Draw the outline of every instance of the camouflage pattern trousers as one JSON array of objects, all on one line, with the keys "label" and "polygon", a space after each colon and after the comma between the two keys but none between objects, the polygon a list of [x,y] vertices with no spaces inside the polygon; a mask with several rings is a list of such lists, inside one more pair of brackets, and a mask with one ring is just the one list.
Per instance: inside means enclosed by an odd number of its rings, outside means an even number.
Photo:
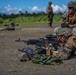
[{"label": "camouflage pattern trousers", "polygon": [[53,18],[52,14],[48,14],[48,24],[51,28],[52,27],[53,19]]}]

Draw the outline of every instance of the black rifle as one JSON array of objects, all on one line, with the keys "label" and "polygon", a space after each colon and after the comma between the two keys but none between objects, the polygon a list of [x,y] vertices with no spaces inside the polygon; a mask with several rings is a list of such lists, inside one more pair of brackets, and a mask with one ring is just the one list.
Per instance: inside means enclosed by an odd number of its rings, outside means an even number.
[{"label": "black rifle", "polygon": [[44,43],[46,39],[47,41],[48,39],[48,42],[52,41],[53,42],[57,42],[57,36],[55,36],[51,34],[50,35],[46,35],[45,38],[34,39],[22,40],[19,38],[18,40],[14,40],[18,42],[23,42],[27,44],[28,45],[37,45],[41,43]]},{"label": "black rifle", "polygon": [[14,41],[19,42],[23,42],[27,44],[28,45],[38,45],[40,43],[44,42],[44,38],[34,39],[22,40],[19,38],[19,39]]},{"label": "black rifle", "polygon": [[52,45],[57,51],[59,41],[56,36],[49,34],[51,35],[46,35],[45,38],[34,39],[22,40],[20,38],[17,40],[14,41],[19,42],[23,42],[27,44],[28,45],[35,45],[39,47],[45,47],[46,42],[44,41],[48,40],[48,45],[51,44],[52,44]]}]

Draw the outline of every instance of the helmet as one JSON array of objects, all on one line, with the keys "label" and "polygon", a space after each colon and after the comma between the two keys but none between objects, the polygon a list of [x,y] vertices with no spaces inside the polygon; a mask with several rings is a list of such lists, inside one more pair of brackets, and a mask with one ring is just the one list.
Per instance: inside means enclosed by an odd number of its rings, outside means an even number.
[{"label": "helmet", "polygon": [[72,33],[72,35],[76,35],[76,28],[73,28]]},{"label": "helmet", "polygon": [[49,0],[48,4],[52,4],[51,0],[50,2]]},{"label": "helmet", "polygon": [[58,30],[58,34],[56,35],[60,36],[62,35],[65,36],[70,36],[72,34],[72,30],[68,28],[61,28],[59,29]]},{"label": "helmet", "polygon": [[69,7],[71,7],[76,8],[75,6],[76,2],[75,1],[71,1],[66,5]]}]

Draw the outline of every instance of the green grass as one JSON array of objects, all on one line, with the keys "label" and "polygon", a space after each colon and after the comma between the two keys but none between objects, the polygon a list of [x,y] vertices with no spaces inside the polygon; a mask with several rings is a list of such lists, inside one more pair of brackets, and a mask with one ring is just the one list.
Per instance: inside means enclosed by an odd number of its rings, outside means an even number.
[{"label": "green grass", "polygon": [[18,17],[14,19],[12,19],[12,22],[19,23],[32,23],[43,22],[47,22],[47,16],[28,16],[30,17],[25,16],[25,18],[23,15],[22,17]]},{"label": "green grass", "polygon": [[53,22],[56,23],[60,23],[61,19],[61,16],[63,15],[55,15],[53,19]]},{"label": "green grass", "polygon": [[[38,16],[22,16],[14,18],[12,18],[4,19],[4,20],[0,18],[1,21],[3,21],[3,23],[8,23],[12,22],[24,24],[31,23],[47,23],[48,21],[47,15],[43,16],[44,15],[40,15]],[[54,15],[53,22],[54,23],[59,23],[61,19],[61,15]]]}]

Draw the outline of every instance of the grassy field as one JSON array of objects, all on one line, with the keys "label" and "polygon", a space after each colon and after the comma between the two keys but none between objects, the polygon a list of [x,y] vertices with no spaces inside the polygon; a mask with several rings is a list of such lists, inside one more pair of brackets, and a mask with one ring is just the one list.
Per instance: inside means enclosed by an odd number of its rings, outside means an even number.
[{"label": "grassy field", "polygon": [[[33,16],[21,16],[15,17],[11,18],[13,17],[5,19],[0,18],[0,22],[1,21],[4,23],[8,23],[13,22],[22,24],[33,23],[47,23],[48,21],[47,15],[37,15]],[[55,15],[54,14],[53,23],[60,23],[61,19],[61,15],[57,15],[59,14]]]}]

